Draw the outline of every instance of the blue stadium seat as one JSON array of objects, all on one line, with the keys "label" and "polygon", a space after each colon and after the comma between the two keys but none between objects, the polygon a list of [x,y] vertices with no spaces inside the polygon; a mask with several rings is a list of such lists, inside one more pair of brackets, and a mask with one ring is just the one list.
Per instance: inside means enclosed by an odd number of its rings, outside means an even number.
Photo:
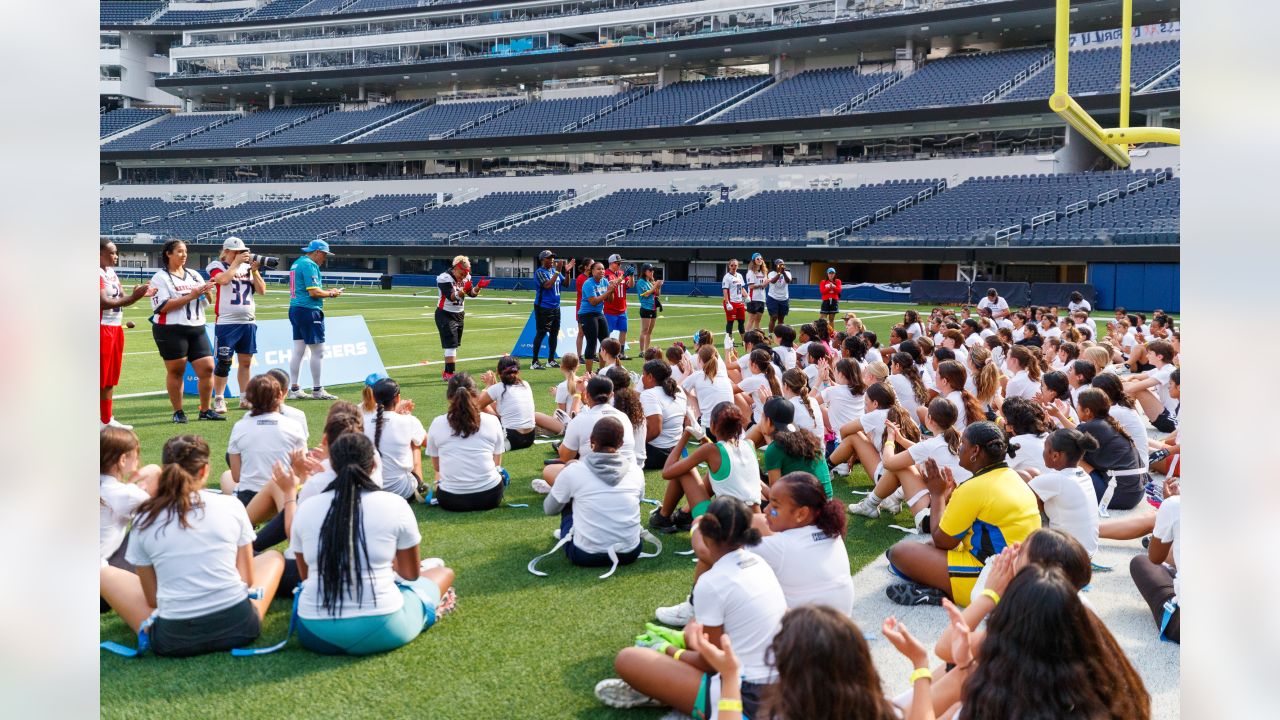
[{"label": "blue stadium seat", "polygon": [[270,136],[254,143],[255,146],[289,146],[326,144],[333,143],[353,132],[382,122],[422,104],[422,101],[403,101],[382,105],[365,110],[332,112]]},{"label": "blue stadium seat", "polygon": [[[1117,92],[1120,84],[1120,63],[1121,49],[1118,45],[1109,47],[1082,49],[1071,52],[1069,58],[1069,93],[1073,96]],[[1180,40],[1134,43],[1131,47],[1131,87],[1140,88],[1180,60]],[[1002,101],[1048,98],[1053,92],[1056,66],[1051,62],[1022,84],[1001,98]]]},{"label": "blue stadium seat", "polygon": [[101,0],[100,5],[100,25],[116,25],[133,24],[145,19],[157,11],[165,3],[149,1],[145,2],[110,0]]},{"label": "blue stadium seat", "polygon": [[892,77],[892,73],[860,74],[856,68],[844,67],[805,71],[756,94],[718,118],[713,122],[734,122],[831,114],[834,108]]},{"label": "blue stadium seat", "polygon": [[194,114],[177,114],[103,145],[101,149],[107,151],[130,150],[147,150],[157,143],[164,143],[194,131],[202,131],[209,126],[229,121],[234,122],[240,117],[238,113],[198,113]]},{"label": "blue stadium seat", "polygon": [[681,125],[713,107],[768,80],[768,76],[748,76],[678,82],[644,96],[617,110],[580,127],[578,131],[590,132],[638,128]]},{"label": "blue stadium seat", "polygon": [[438,102],[405,118],[353,140],[354,143],[382,142],[398,142],[420,140],[428,140],[432,134],[439,134],[456,129],[469,122],[476,122],[487,115],[491,115],[514,104],[514,99],[465,102]]},{"label": "blue stadium seat", "polygon": [[100,138],[104,138],[135,126],[165,115],[168,111],[161,109],[148,109],[120,108],[100,115]]},{"label": "blue stadium seat", "polygon": [[927,63],[911,75],[880,94],[857,107],[854,112],[872,112],[979,103],[986,96],[1046,55],[1050,51],[1045,46],[991,52],[953,55]]}]

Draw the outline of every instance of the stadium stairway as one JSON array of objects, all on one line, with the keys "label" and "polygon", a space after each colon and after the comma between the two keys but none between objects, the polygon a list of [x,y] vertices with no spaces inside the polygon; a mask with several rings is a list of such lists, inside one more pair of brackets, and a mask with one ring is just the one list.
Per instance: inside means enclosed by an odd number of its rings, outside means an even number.
[{"label": "stadium stairway", "polygon": [[707,194],[702,192],[670,193],[652,189],[628,189],[596,196],[574,206],[540,217],[533,221],[494,232],[487,238],[478,238],[480,242],[503,246],[579,245],[613,244],[629,232],[656,224],[662,224],[702,209],[708,202]]},{"label": "stadium stairway", "polygon": [[524,104],[524,99],[509,98],[500,100],[483,100],[460,102],[435,102],[343,142],[353,144],[423,140],[436,140],[448,138],[499,117]]},{"label": "stadium stairway", "polygon": [[[171,113],[163,111],[159,114],[143,119],[139,122],[124,127],[106,128],[108,134],[100,135],[100,146],[125,137],[160,123],[171,117]],[[119,110],[111,112],[121,112]]]}]

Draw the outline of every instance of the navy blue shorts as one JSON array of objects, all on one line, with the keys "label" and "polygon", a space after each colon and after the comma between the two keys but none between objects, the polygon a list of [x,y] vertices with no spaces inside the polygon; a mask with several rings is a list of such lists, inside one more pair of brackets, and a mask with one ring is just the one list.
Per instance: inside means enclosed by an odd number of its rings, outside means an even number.
[{"label": "navy blue shorts", "polygon": [[785,317],[789,312],[789,300],[778,300],[770,296],[766,298],[766,305],[768,314],[780,318]]},{"label": "navy blue shorts", "polygon": [[252,323],[245,324],[221,324],[215,325],[215,352],[218,358],[227,357],[233,354],[244,354],[251,355],[256,354],[256,324]]},{"label": "navy blue shorts", "polygon": [[290,305],[288,315],[292,328],[292,335],[294,340],[302,340],[306,345],[322,344],[325,340],[324,315],[322,310]]},{"label": "navy blue shorts", "polygon": [[615,315],[605,314],[605,318],[608,331],[611,333],[615,331],[622,333],[628,331],[628,316],[625,314]]}]

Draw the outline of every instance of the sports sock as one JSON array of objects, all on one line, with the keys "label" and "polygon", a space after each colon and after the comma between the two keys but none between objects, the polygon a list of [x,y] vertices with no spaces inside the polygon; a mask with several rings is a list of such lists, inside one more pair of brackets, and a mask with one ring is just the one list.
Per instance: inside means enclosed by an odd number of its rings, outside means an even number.
[{"label": "sports sock", "polygon": [[309,346],[311,352],[310,361],[310,368],[314,388],[322,388],[321,373],[324,349],[324,343],[317,343]]},{"label": "sports sock", "polygon": [[299,376],[304,353],[307,347],[304,340],[295,340],[294,345],[293,352],[290,358],[290,375],[291,389],[297,390],[299,386]]},{"label": "sports sock", "polygon": [[106,424],[111,420],[113,411],[112,408],[113,402],[111,398],[104,399],[100,399],[100,419],[101,423]]},{"label": "sports sock", "polygon": [[451,359],[445,360],[445,369],[444,371],[451,374],[455,372],[456,363]]},{"label": "sports sock", "polygon": [[725,334],[732,334],[733,324],[733,320],[728,320],[730,321],[726,321],[725,330]]},{"label": "sports sock", "polygon": [[866,497],[866,501],[870,504],[876,505],[878,506],[884,499],[877,495],[872,490]]}]

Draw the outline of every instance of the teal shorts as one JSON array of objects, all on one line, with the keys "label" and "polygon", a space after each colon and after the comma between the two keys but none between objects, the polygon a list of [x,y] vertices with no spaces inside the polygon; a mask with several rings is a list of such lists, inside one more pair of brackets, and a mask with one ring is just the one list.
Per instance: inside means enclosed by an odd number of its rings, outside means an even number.
[{"label": "teal shorts", "polygon": [[435,623],[436,615],[435,610],[440,601],[439,590],[433,584],[423,583],[428,592],[435,587],[435,601],[431,605],[408,587],[398,586],[404,600],[402,609],[389,614],[336,619],[314,619],[298,618],[298,633],[303,646],[314,652],[329,655],[369,655],[388,651],[404,646]]}]

